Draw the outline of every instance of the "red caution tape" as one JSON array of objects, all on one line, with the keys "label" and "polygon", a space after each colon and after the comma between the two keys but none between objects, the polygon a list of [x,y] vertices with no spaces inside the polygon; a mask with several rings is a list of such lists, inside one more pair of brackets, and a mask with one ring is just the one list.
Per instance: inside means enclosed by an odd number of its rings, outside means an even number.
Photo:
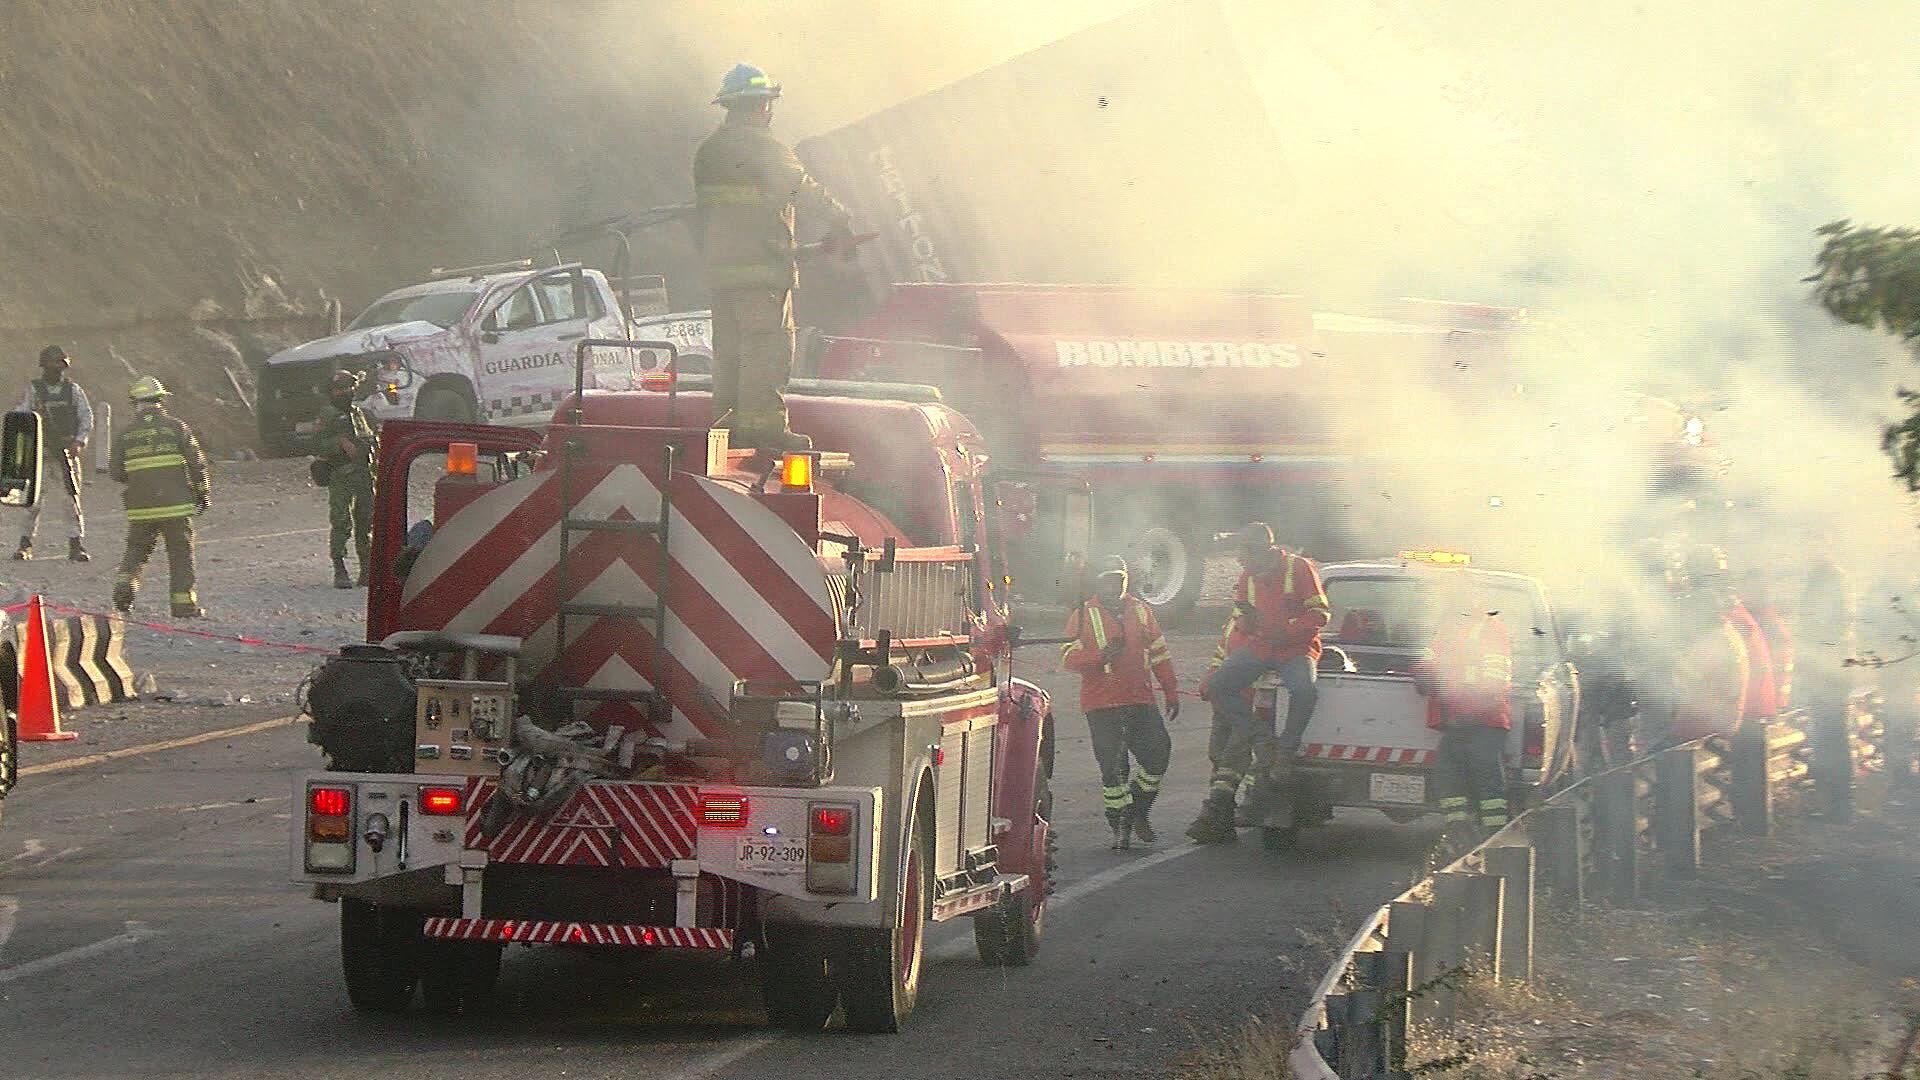
[{"label": "red caution tape", "polygon": [[[162,623],[138,621],[125,617],[43,602],[44,609],[65,614],[97,616],[122,619],[127,626],[135,626],[159,632],[239,644],[252,647],[273,648],[305,653],[332,654],[338,652],[335,648],[303,644],[276,642],[247,636],[227,635]],[[10,614],[23,611],[29,606],[30,602],[0,607],[0,609]]]}]

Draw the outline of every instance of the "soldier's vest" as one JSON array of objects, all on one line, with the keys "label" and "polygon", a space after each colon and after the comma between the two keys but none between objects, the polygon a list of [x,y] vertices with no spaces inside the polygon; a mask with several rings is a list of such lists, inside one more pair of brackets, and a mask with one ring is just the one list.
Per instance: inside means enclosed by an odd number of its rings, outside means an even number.
[{"label": "soldier's vest", "polygon": [[127,480],[123,495],[127,519],[132,522],[170,519],[190,516],[198,510],[187,462],[188,441],[180,421],[168,415],[155,414],[141,417],[119,437]]},{"label": "soldier's vest", "polygon": [[45,426],[44,438],[49,445],[63,449],[76,438],[79,430],[79,408],[75,385],[71,380],[62,380],[58,385],[50,385],[40,378],[31,381],[33,410],[41,415]]}]

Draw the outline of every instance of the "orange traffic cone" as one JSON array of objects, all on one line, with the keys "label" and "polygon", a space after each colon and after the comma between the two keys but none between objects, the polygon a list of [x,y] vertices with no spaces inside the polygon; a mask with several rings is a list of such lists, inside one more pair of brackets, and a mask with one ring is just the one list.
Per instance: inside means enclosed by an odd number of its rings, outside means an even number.
[{"label": "orange traffic cone", "polygon": [[61,729],[58,698],[54,691],[52,670],[42,598],[36,593],[30,599],[27,611],[27,631],[24,658],[19,689],[18,740],[25,742],[49,742],[75,739],[76,734]]}]

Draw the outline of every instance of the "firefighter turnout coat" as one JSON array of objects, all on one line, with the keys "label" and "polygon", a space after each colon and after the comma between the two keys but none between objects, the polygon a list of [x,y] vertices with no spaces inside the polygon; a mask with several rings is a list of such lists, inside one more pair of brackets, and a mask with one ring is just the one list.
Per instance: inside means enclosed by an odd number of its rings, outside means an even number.
[{"label": "firefighter turnout coat", "polygon": [[809,175],[795,153],[772,135],[765,124],[732,114],[699,146],[693,162],[697,213],[696,235],[706,258],[709,287],[718,292],[741,290],[791,290],[797,283],[795,224],[797,200],[804,195],[825,210],[837,227],[847,222],[848,212]]},{"label": "firefighter turnout coat", "polygon": [[1136,597],[1125,596],[1116,614],[1096,599],[1086,602],[1070,616],[1066,632],[1076,639],[1063,646],[1063,665],[1082,676],[1081,703],[1085,712],[1127,705],[1153,705],[1154,701],[1149,675],[1157,681],[1167,701],[1177,700],[1178,682],[1167,643],[1150,608]]},{"label": "firefighter turnout coat", "polygon": [[109,471],[114,480],[126,484],[123,495],[128,522],[157,521],[191,516],[201,509],[210,491],[206,459],[191,429],[185,423],[159,408],[142,409],[133,424],[114,441]]},{"label": "firefighter turnout coat", "polygon": [[1309,558],[1281,549],[1274,570],[1258,575],[1243,570],[1232,594],[1234,608],[1223,629],[1222,637],[1211,664],[1220,667],[1230,655],[1245,648],[1272,664],[1303,655],[1317,662],[1322,650],[1320,634],[1330,621],[1330,606],[1315,565]]}]

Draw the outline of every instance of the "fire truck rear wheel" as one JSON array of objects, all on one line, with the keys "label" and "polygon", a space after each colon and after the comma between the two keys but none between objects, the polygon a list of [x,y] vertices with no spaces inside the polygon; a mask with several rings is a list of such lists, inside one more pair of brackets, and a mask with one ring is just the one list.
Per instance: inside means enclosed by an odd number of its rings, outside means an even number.
[{"label": "fire truck rear wheel", "polygon": [[918,802],[903,844],[894,926],[884,930],[845,930],[840,951],[833,966],[848,1029],[863,1033],[897,1033],[917,1003],[925,951],[925,929],[929,920],[931,887],[928,845]]},{"label": "fire truck rear wheel", "polygon": [[1133,574],[1135,594],[1153,609],[1158,620],[1168,626],[1177,624],[1191,612],[1199,599],[1205,574],[1205,548],[1197,535],[1176,524],[1154,523],[1134,532],[1129,541],[1127,558]]},{"label": "fire truck rear wheel", "polygon": [[421,967],[421,932],[425,917],[417,912],[379,906],[360,899],[341,900],[341,945],[343,969],[349,999],[357,1010],[392,1014],[405,1011],[411,1003]]},{"label": "fire truck rear wheel", "polygon": [[470,1010],[491,994],[499,976],[503,947],[496,942],[429,941],[421,943],[422,959],[420,979],[426,1006],[433,1011],[452,1014]]},{"label": "fire truck rear wheel", "polygon": [[781,933],[777,928],[769,936],[766,950],[761,954],[763,1001],[771,1023],[795,1032],[816,1032],[824,1028],[838,1004],[838,993],[828,970],[828,956],[818,939],[797,930]]}]

